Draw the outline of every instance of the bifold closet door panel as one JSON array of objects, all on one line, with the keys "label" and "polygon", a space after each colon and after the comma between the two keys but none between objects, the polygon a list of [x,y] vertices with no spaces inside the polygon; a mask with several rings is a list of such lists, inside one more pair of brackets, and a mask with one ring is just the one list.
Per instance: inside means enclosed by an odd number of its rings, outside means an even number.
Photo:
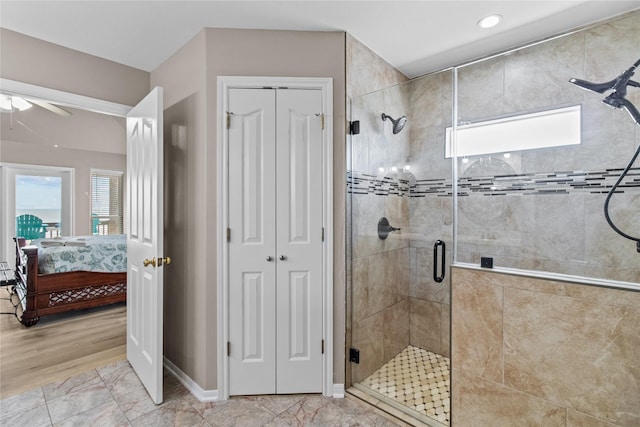
[{"label": "bifold closet door panel", "polygon": [[322,189],[322,99],[320,90],[305,90],[289,89],[277,91],[276,116],[277,126],[276,182],[277,216],[277,320],[277,393],[286,393],[322,392]]},{"label": "bifold closet door panel", "polygon": [[229,333],[231,348],[229,360],[230,378],[230,395],[255,394],[272,394],[276,392],[276,288],[275,236],[276,230],[276,158],[276,132],[275,91],[260,89],[230,89],[228,111],[230,115],[228,135],[229,165],[229,226],[231,233],[229,249]]}]

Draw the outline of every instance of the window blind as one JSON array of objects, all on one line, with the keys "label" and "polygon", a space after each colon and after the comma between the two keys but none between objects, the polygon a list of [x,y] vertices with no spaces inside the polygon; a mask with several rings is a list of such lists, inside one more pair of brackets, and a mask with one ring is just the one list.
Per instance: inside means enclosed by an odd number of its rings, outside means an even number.
[{"label": "window blind", "polygon": [[100,171],[95,171],[91,170],[91,208],[92,234],[96,235],[115,234],[123,234],[123,229],[122,172]]}]

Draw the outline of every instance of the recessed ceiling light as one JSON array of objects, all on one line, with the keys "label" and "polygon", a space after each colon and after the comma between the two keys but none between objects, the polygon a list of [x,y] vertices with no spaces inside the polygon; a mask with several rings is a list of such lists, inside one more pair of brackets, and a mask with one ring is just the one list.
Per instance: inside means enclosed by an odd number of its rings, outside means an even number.
[{"label": "recessed ceiling light", "polygon": [[502,17],[501,15],[497,14],[492,14],[494,15],[489,15],[483,18],[478,21],[477,25],[482,28],[491,28],[495,26],[501,21]]}]

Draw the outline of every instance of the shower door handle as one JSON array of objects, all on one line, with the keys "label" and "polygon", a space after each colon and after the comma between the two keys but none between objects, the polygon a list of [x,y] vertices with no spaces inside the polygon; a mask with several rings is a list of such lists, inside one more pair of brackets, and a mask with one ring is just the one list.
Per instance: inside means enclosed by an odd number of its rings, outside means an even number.
[{"label": "shower door handle", "polygon": [[[434,245],[433,273],[433,280],[439,283],[443,281],[445,277],[445,241],[437,240]],[[440,251],[440,266],[441,264],[440,271],[440,275],[438,275],[438,257]],[[438,250],[439,247],[441,247],[441,251]]]}]

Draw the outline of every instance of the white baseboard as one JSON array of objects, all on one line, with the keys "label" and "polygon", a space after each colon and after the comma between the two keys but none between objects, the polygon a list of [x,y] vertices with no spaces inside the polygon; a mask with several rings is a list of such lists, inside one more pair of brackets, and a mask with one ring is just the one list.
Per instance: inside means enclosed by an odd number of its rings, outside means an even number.
[{"label": "white baseboard", "polygon": [[[204,390],[193,380],[164,356],[164,367],[170,372],[201,402],[219,401],[218,390]],[[333,384],[332,397],[335,398],[345,398],[345,389],[344,384]]]},{"label": "white baseboard", "polygon": [[164,356],[164,367],[170,372],[201,402],[210,402],[218,400],[218,390],[204,390],[193,380]]}]

